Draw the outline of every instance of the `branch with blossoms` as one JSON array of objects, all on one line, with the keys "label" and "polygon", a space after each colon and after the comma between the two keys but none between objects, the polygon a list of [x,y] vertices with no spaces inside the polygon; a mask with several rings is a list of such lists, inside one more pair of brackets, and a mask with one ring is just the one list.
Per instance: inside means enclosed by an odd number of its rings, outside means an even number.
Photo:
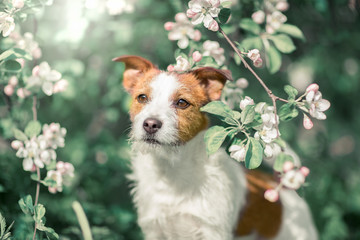
[{"label": "branch with blossoms", "polygon": [[[28,122],[23,132],[15,127],[13,133],[15,140],[11,141],[11,146],[16,152],[16,156],[22,160],[23,170],[31,172],[31,179],[36,181],[36,190],[34,199],[29,195],[19,200],[19,206],[23,212],[34,220],[34,225],[33,240],[37,238],[37,230],[44,232],[48,239],[59,239],[58,234],[51,228],[45,226],[45,206],[39,203],[40,186],[45,185],[50,193],[62,192],[64,186],[68,186],[74,176],[74,166],[70,163],[61,161],[57,161],[57,149],[65,147],[65,141],[66,129],[61,127],[59,123],[41,124],[38,119],[38,103],[39,99],[61,92],[65,91],[68,85],[67,80],[63,79],[61,73],[51,68],[49,64],[44,61],[36,65],[37,60],[41,58],[42,51],[33,34],[28,32],[21,34],[17,23],[27,18],[27,13],[31,10],[40,6],[52,5],[52,1],[46,0],[29,1],[19,0],[7,0],[2,3],[0,13],[0,31],[3,37],[2,41],[6,39],[7,43],[11,48],[4,50],[0,55],[0,71],[2,76],[1,84],[4,85],[3,92],[9,100],[8,105],[12,102],[16,102],[20,105],[27,100],[33,101],[31,110],[33,115],[32,121]],[[41,174],[46,169],[46,176],[42,179]],[[26,73],[31,71],[31,76]],[[8,108],[11,112],[10,104]],[[28,68],[33,70],[27,71]]]},{"label": "branch with blossoms", "polygon": [[[222,124],[214,126],[208,129],[205,135],[206,146],[208,154],[213,154],[219,149],[226,139],[230,139],[227,149],[231,157],[240,162],[244,162],[247,168],[252,169],[259,167],[263,160],[272,165],[274,170],[280,177],[280,184],[274,189],[269,189],[264,196],[270,201],[276,201],[280,189],[284,187],[293,189],[297,189],[305,182],[305,178],[309,173],[309,169],[301,166],[301,163],[281,138],[281,134],[278,127],[279,123],[289,121],[298,116],[300,111],[303,115],[303,124],[305,129],[310,129],[314,126],[311,117],[321,120],[327,119],[324,113],[330,106],[329,100],[324,100],[317,84],[311,84],[302,95],[298,97],[298,90],[288,84],[284,88],[284,92],[288,95],[286,99],[275,95],[247,61],[248,58],[256,68],[261,68],[265,64],[270,73],[275,73],[281,68],[281,53],[285,54],[292,53],[296,48],[291,38],[305,39],[302,33],[295,25],[286,24],[287,18],[283,13],[290,7],[286,0],[263,1],[258,10],[254,12],[250,18],[240,19],[239,28],[251,34],[239,43],[232,40],[222,28],[230,21],[231,11],[231,2],[216,0],[191,0],[188,4],[189,9],[184,13],[178,13],[175,17],[175,22],[167,22],[164,27],[169,33],[169,40],[178,41],[179,49],[175,51],[176,64],[168,66],[168,71],[184,72],[203,66],[210,66],[222,69],[226,69],[225,63],[226,59],[224,50],[217,41],[209,41],[194,28],[202,25],[208,30],[220,33],[235,53],[234,58],[237,65],[243,64],[251,73],[264,89],[271,100],[270,104],[262,102],[256,104],[252,98],[243,94],[248,84],[247,79],[241,78],[234,83],[229,81],[224,88],[221,101],[212,102],[205,106],[201,110],[210,114],[221,120]],[[281,107],[277,108],[277,101],[284,103]]]}]

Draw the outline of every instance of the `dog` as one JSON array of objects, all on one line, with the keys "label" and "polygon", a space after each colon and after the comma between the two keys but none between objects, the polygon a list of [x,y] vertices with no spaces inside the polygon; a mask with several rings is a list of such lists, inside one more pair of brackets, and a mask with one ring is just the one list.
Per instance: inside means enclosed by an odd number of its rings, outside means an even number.
[{"label": "dog", "polygon": [[132,145],[132,173],[130,177],[134,184],[132,192],[138,216],[138,223],[142,230],[146,240],[212,240],[255,239],[298,240],[317,240],[317,234],[307,204],[292,190],[280,190],[280,201],[272,203],[264,199],[264,190],[273,187],[275,183],[273,178],[258,171],[250,171],[245,169],[238,163],[230,158],[224,149],[220,148],[215,154],[208,156],[205,149],[204,134],[208,126],[208,117],[199,109],[211,101],[219,100],[225,83],[231,77],[230,72],[209,67],[204,67],[183,73],[168,72],[162,71],[149,61],[139,56],[121,56],[112,60],[125,63],[125,69],[123,75],[123,86],[131,96],[130,116],[132,123],[131,137]]}]

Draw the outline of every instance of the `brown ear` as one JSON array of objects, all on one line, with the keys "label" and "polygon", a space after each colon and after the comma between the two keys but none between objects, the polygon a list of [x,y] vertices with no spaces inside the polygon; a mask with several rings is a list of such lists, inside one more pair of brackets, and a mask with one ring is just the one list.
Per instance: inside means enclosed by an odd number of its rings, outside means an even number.
[{"label": "brown ear", "polygon": [[141,57],[137,56],[128,55],[124,55],[113,59],[111,60],[119,62],[124,62],[125,64],[125,70],[123,74],[123,85],[126,90],[126,91],[131,92],[133,87],[135,86],[137,81],[144,75],[144,73],[151,69],[156,67],[151,63],[151,62]]},{"label": "brown ear", "polygon": [[218,100],[220,99],[221,93],[222,90],[227,80],[232,80],[231,72],[228,70],[221,70],[210,67],[203,67],[190,72],[193,74],[201,81],[201,83],[207,92],[209,97],[211,101]]}]

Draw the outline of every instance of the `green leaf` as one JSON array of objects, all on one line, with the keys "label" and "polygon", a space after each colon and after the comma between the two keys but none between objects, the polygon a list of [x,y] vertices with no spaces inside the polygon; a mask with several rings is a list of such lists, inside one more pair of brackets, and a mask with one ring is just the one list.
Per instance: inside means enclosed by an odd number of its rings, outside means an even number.
[{"label": "green leaf", "polygon": [[7,60],[2,66],[2,70],[6,72],[13,72],[11,73],[19,72],[21,69],[21,64],[18,62],[14,60]]},{"label": "green leaf", "polygon": [[262,41],[260,37],[247,37],[249,38],[245,38],[239,45],[240,45],[240,48],[238,48],[242,51],[245,51],[256,48],[257,49],[262,49]]},{"label": "green leaf", "polygon": [[255,112],[255,105],[249,105],[247,106],[246,106],[244,110],[241,113],[241,121],[243,124],[247,124],[252,122],[254,120]]},{"label": "green leaf", "polygon": [[10,50],[7,50],[0,54],[0,61],[4,60],[8,58],[13,54],[14,54],[14,50],[12,49],[8,49]]},{"label": "green leaf", "polygon": [[37,224],[37,229],[41,231],[45,232],[48,240],[54,240],[59,239],[59,237],[57,233],[52,228],[44,226],[43,224]]},{"label": "green leaf", "polygon": [[0,212],[0,229],[1,229],[0,233],[0,237],[4,235],[6,228],[6,223],[5,219]]},{"label": "green leaf", "polygon": [[228,117],[226,117],[223,121],[230,125],[232,125],[237,126],[238,125],[236,121],[232,118]]},{"label": "green leaf", "polygon": [[14,136],[17,140],[24,141],[28,140],[27,136],[20,130],[15,128],[14,127],[13,132]]},{"label": "green leaf", "polygon": [[37,223],[41,223],[41,219],[45,216],[46,211],[45,207],[41,204],[37,204],[35,207],[35,210],[34,219]]},{"label": "green leaf", "polygon": [[296,48],[291,38],[288,36],[284,34],[280,34],[276,35],[273,35],[268,38],[271,40],[272,40],[276,48],[280,51],[284,53],[289,53],[293,52]]},{"label": "green leaf", "polygon": [[214,153],[220,148],[226,137],[229,133],[224,127],[220,126],[213,126],[207,130],[204,138],[206,145],[206,150],[209,156],[210,155]]},{"label": "green leaf", "polygon": [[0,55],[0,61],[13,60],[19,58],[23,58],[27,60],[32,60],[32,56],[29,53],[22,49],[17,48],[13,48],[6,51],[1,54]]},{"label": "green leaf", "polygon": [[219,13],[218,17],[221,24],[226,24],[227,20],[228,21],[231,14],[231,9],[229,8],[223,8]]},{"label": "green leaf", "polygon": [[267,67],[269,71],[271,74],[275,73],[280,69],[282,60],[281,57],[280,53],[274,47],[270,46],[267,50]]},{"label": "green leaf", "polygon": [[234,119],[238,120],[239,119],[241,118],[241,113],[237,111],[233,111],[233,113],[232,111]]},{"label": "green leaf", "polygon": [[248,142],[246,151],[245,164],[246,168],[250,169],[254,169],[260,166],[261,163],[263,158],[263,149],[261,144],[259,140],[257,140],[254,138],[250,137]]},{"label": "green leaf", "polygon": [[279,32],[285,33],[287,34],[295,38],[296,38],[300,39],[304,41],[306,40],[304,34],[303,36],[303,32],[296,26],[289,24],[282,24],[279,29],[276,30]]},{"label": "green leaf", "polygon": [[284,87],[284,91],[288,94],[290,100],[291,99],[295,99],[298,93],[297,89],[296,89],[293,87],[289,85],[287,85]]},{"label": "green leaf", "polygon": [[41,124],[37,121],[30,121],[27,125],[25,129],[25,133],[29,138],[30,136],[30,138],[38,135],[41,131]]},{"label": "green leaf", "polygon": [[281,108],[279,110],[279,117],[281,121],[288,121],[298,116],[298,111],[295,106],[289,103],[282,105]]},{"label": "green leaf", "polygon": [[19,200],[18,203],[22,211],[27,215],[32,215],[34,212],[34,208],[32,198],[30,195],[28,195],[24,197]]},{"label": "green leaf", "polygon": [[225,118],[228,117],[233,118],[233,111],[224,103],[220,101],[213,101],[204,106],[200,108],[200,111],[205,112],[218,116]]},{"label": "green leaf", "polygon": [[288,161],[294,162],[292,161],[294,161],[292,157],[292,156],[289,155],[284,153],[280,153],[276,158],[275,162],[274,163],[273,168],[275,171],[282,172],[283,170],[283,164]]},{"label": "green leaf", "polygon": [[224,8],[230,8],[232,4],[232,1],[223,1],[222,3],[221,1],[221,6]]},{"label": "green leaf", "polygon": [[236,64],[239,65],[241,64],[241,58],[236,54],[235,53],[233,57]]},{"label": "green leaf", "polygon": [[244,30],[248,31],[257,35],[260,34],[261,29],[259,25],[255,23],[252,19],[248,18],[245,18],[241,20],[239,24],[240,28],[244,29]]}]

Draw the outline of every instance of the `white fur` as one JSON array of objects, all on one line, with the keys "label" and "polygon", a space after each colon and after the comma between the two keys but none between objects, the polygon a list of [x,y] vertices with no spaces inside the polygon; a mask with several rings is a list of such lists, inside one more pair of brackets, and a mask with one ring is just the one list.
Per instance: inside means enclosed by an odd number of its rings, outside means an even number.
[{"label": "white fur", "polygon": [[[232,240],[240,211],[246,205],[247,185],[245,175],[240,165],[231,159],[223,149],[208,157],[205,150],[204,137],[204,131],[185,144],[178,146],[173,145],[177,140],[177,117],[171,97],[181,86],[176,76],[161,72],[151,83],[152,91],[149,102],[135,118],[133,123],[132,138],[134,140],[132,164],[133,172],[130,178],[134,183],[133,193],[134,201],[138,211],[138,222],[144,234],[146,240]],[[304,201],[294,191],[286,190],[281,192],[281,199],[284,206],[283,216],[284,222],[276,240],[317,240],[316,232],[312,223],[310,213]],[[156,118],[163,122],[163,126],[155,134],[156,139],[163,144],[154,146],[142,141],[145,134],[142,124],[146,118]],[[243,238],[236,239],[257,239],[256,233]]]}]

